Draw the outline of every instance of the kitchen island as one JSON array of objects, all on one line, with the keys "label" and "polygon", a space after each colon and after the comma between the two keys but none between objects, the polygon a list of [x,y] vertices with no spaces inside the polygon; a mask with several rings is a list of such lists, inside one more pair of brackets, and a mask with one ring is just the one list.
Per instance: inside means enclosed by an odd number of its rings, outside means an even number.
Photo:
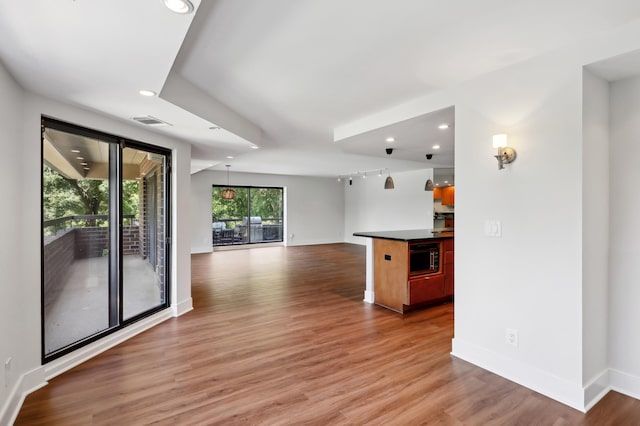
[{"label": "kitchen island", "polygon": [[357,232],[352,235],[367,238],[367,274],[365,296],[364,300],[369,303],[374,303],[400,313],[419,307],[452,299],[454,292],[454,270],[453,266],[454,250],[454,234],[451,228],[369,232]]}]

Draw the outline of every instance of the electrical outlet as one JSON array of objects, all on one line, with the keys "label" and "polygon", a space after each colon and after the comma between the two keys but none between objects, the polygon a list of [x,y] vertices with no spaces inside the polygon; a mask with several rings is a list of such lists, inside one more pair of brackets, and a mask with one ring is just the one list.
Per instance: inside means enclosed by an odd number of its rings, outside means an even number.
[{"label": "electrical outlet", "polygon": [[519,346],[518,345],[518,330],[516,329],[507,328],[505,337],[506,339],[506,343],[507,343],[515,347]]}]

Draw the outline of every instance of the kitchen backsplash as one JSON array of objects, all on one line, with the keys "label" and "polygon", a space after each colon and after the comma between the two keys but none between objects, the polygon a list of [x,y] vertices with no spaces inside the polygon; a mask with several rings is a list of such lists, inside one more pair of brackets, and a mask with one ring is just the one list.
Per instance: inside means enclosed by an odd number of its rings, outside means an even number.
[{"label": "kitchen backsplash", "polygon": [[443,212],[445,213],[454,212],[454,206],[443,205],[441,204],[441,200],[434,200],[434,212],[436,213]]}]

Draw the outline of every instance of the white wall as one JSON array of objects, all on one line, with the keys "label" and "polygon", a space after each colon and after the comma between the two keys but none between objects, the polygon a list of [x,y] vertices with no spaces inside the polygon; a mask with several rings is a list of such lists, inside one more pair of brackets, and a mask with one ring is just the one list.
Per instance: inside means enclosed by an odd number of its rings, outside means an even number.
[{"label": "white wall", "polygon": [[[582,120],[582,66],[640,47],[640,22],[636,21],[571,47],[490,74],[458,86],[417,99],[336,129],[336,138],[343,138],[453,105],[456,109],[456,297],[453,354],[579,409],[585,409],[585,399],[584,378],[591,374],[583,365],[583,314],[583,261],[591,256],[590,252],[583,256],[583,223],[593,223],[583,210],[583,177],[591,172],[592,165],[583,159]],[[491,141],[492,133],[506,132],[518,154],[517,161],[498,172]],[[616,345],[621,346],[635,331],[638,317],[627,309],[617,319]],[[640,370],[637,346],[629,354],[616,354],[616,364],[635,372]],[[484,235],[484,222],[489,219],[502,221],[502,238],[491,238]],[[621,156],[626,165],[639,154],[637,146],[617,156],[612,168],[612,181]],[[638,181],[638,171],[623,174],[629,184],[620,188],[621,196],[629,196],[633,184]],[[505,331],[507,327],[519,329],[519,345],[515,347],[506,344]],[[629,280],[640,272],[636,263],[628,264],[625,273],[618,280]],[[623,296],[613,295],[614,300],[640,300],[637,287]],[[624,221],[626,242],[639,233]],[[623,230],[612,230],[611,241],[623,234]],[[594,370],[600,361],[587,357]],[[621,215],[635,214],[637,210],[626,209]],[[633,196],[633,207],[640,207]],[[611,258],[618,256],[612,248]]]},{"label": "white wall", "polygon": [[[344,196],[341,183],[332,178],[320,178],[297,176],[242,173],[230,171],[230,181],[231,185],[243,185],[284,187],[286,192],[285,213],[288,245],[299,245],[344,242]],[[227,172],[202,171],[191,175],[191,219],[192,253],[212,252],[212,220],[211,197],[213,184],[227,184]]]},{"label": "white wall", "polygon": [[610,245],[609,339],[609,360],[613,376],[626,383],[635,390],[635,396],[640,399],[640,335],[638,331],[640,319],[640,192],[637,187],[640,182],[640,168],[637,163],[640,157],[640,76],[612,83],[611,87],[610,142],[611,146],[610,161]]},{"label": "white wall", "polygon": [[396,188],[392,190],[384,190],[384,183],[386,176],[369,176],[365,179],[359,178],[354,178],[353,185],[348,185],[348,178],[344,184],[345,210],[344,215],[345,219],[344,238],[346,242],[361,244],[365,244],[365,238],[352,236],[354,232],[418,229],[433,229],[433,192],[424,190],[425,183],[428,178],[432,178],[432,169],[425,169],[416,171],[395,173],[391,174]]},{"label": "white wall", "polygon": [[583,159],[582,206],[583,217],[582,226],[582,262],[583,302],[582,311],[583,369],[582,378],[590,393],[585,399],[591,401],[607,388],[608,357],[607,353],[608,343],[607,325],[608,317],[609,214],[609,85],[607,81],[597,77],[585,69],[583,73]]},{"label": "white wall", "polygon": [[[25,299],[25,287],[27,282],[24,278],[22,267],[22,231],[27,225],[23,218],[24,205],[20,201],[23,193],[21,163],[23,137],[22,132],[23,92],[17,84],[0,63],[0,128],[2,156],[0,154],[0,197],[3,201],[3,206],[0,210],[0,269],[2,275],[0,282],[0,350],[0,422],[3,409],[9,397],[9,393],[14,387],[21,372],[26,368],[25,361],[28,355],[27,351],[23,344],[23,329],[19,326],[28,320],[27,313],[18,301]],[[14,358],[12,374],[4,381],[4,361],[10,357]],[[38,262],[38,251],[34,251],[34,262]],[[37,222],[32,226],[38,226]]]},{"label": "white wall", "polygon": [[[581,67],[570,66],[565,58],[552,55],[487,76],[456,91],[456,249],[455,257],[456,299],[454,354],[576,407],[581,407],[582,376],[581,261],[581,90]],[[518,159],[504,170],[498,171],[491,142],[493,133],[509,133],[509,144],[517,150]],[[485,220],[499,220],[502,224],[502,238],[489,238],[484,235]],[[516,348],[507,344],[504,333],[508,327],[519,331],[519,343]]]},{"label": "white wall", "polygon": [[[0,301],[0,362],[11,356],[14,364],[8,387],[0,386],[0,423],[8,422],[16,414],[23,392],[44,384],[46,380],[132,334],[141,331],[148,325],[172,315],[178,315],[191,309],[190,283],[190,233],[188,196],[190,189],[190,145],[98,114],[60,103],[29,93],[23,93],[0,66],[0,124],[3,154],[0,158],[0,197],[7,202],[4,209],[0,209],[2,237],[0,259],[3,277],[0,281],[3,295]],[[41,367],[41,332],[40,328],[41,282],[40,252],[41,248],[41,153],[40,120],[42,114],[83,126],[172,149],[173,166],[173,207],[172,227],[174,236],[171,267],[172,293],[172,309],[119,332]]]}]

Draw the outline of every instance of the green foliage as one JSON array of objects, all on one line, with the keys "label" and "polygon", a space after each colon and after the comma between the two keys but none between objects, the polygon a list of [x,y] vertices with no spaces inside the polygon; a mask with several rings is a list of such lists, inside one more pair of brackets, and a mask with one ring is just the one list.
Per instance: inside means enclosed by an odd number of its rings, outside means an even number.
[{"label": "green foliage", "polygon": [[44,166],[43,173],[43,189],[44,219],[48,220],[76,214],[84,214],[84,207],[78,194],[72,189],[67,180],[47,166]]},{"label": "green foliage", "polygon": [[[283,214],[282,199],[282,189],[278,188],[251,188],[229,187],[236,190],[236,197],[232,200],[225,200],[220,197],[220,192],[227,187],[212,187],[212,205],[213,221],[232,219],[237,219],[239,224],[244,217],[253,216],[258,216],[262,218],[276,218],[281,219]],[[248,197],[249,191],[251,198],[251,214],[248,214]],[[227,228],[235,226],[236,222],[227,222]]]},{"label": "green foliage", "polygon": [[[107,180],[87,179],[76,180],[67,178],[45,165],[43,169],[43,204],[45,220],[74,215],[108,215],[108,205],[109,195],[108,184]],[[131,214],[138,215],[138,190],[139,186],[137,181],[123,181],[123,214]]]},{"label": "green foliage", "polygon": [[263,218],[282,218],[283,211],[282,210],[282,190],[275,188],[251,188],[251,209],[252,211],[251,216],[259,216]]},{"label": "green foliage", "polygon": [[122,186],[122,205],[123,215],[133,215],[138,218],[139,204],[139,182],[136,180],[132,180],[130,181],[123,181]]}]

